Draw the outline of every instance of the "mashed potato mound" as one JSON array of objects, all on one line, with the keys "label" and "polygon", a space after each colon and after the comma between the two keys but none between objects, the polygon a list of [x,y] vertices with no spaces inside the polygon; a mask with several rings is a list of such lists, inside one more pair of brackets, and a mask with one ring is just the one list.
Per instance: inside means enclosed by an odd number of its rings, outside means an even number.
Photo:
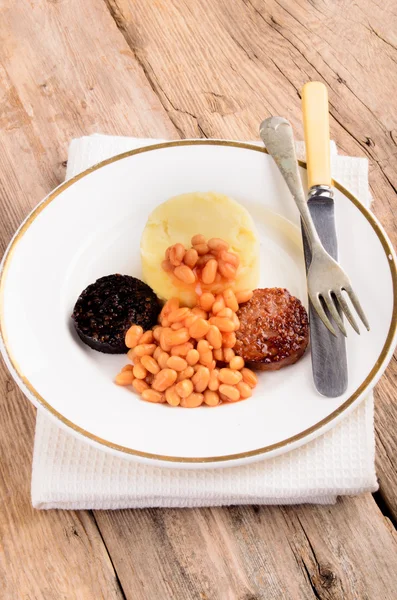
[{"label": "mashed potato mound", "polygon": [[196,293],[182,284],[176,285],[168,273],[161,268],[161,264],[164,259],[166,250],[170,246],[179,242],[190,249],[192,236],[202,234],[207,239],[215,237],[229,242],[231,250],[239,255],[240,263],[236,280],[230,284],[234,290],[255,289],[259,282],[259,241],[254,222],[247,210],[234,200],[225,195],[213,192],[203,193],[196,192],[174,196],[154,209],[149,217],[141,238],[141,255],[144,280],[160,298],[166,300],[172,297],[178,297],[183,304],[190,306],[195,305]]}]

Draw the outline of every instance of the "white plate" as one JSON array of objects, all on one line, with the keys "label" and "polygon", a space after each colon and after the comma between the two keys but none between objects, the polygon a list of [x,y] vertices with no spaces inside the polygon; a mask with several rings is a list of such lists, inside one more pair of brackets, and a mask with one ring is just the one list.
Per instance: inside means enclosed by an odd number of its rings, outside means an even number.
[{"label": "white plate", "polygon": [[272,160],[261,148],[240,143],[208,141],[185,141],[162,144],[130,152],[106,161],[59,187],[35,209],[18,231],[5,255],[1,283],[1,324],[4,357],[17,383],[34,404],[42,406],[73,432],[104,448],[146,461],[171,466],[179,463],[191,467],[239,464],[285,452],[314,438],[333,426],[354,407],[379,378],[391,357],[396,335],[396,297],[397,281],[394,253],[386,236],[376,219],[339,185],[336,193],[335,202],[341,264],[350,275],[370,321],[371,331],[358,336],[350,329],[348,334],[349,386],[347,392],[337,400],[320,397],[313,385],[309,352],[295,365],[273,373],[263,373],[253,398],[239,403],[188,410],[146,403],[128,389],[117,387],[111,380],[126,361],[124,356],[103,355],[89,349],[76,337],[70,318],[74,303],[81,291],[100,276],[116,272],[140,276],[139,240],[148,215],[157,204],[176,194],[193,191],[215,191],[228,194],[247,207],[256,221],[261,240],[261,286],[285,286],[306,304],[305,281],[297,211],[286,187]]}]

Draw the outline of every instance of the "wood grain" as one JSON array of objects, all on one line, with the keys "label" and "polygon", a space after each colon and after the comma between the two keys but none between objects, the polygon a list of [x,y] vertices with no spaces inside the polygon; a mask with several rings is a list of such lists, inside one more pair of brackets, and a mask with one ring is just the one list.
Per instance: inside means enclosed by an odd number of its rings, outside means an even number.
[{"label": "wood grain", "polygon": [[89,511],[56,511],[42,512],[33,510],[30,501],[31,463],[35,418],[35,411],[22,395],[9,375],[2,368],[0,379],[0,450],[1,454],[0,469],[0,566],[1,598],[5,600],[60,599],[105,598],[111,600],[121,600],[123,596],[116,574],[93,517]]},{"label": "wood grain", "polygon": [[[397,59],[397,15],[394,2],[311,0],[215,0],[205,6],[198,0],[79,0],[13,2],[5,0],[0,7],[0,203],[0,246],[3,251],[16,227],[29,210],[64,177],[69,139],[96,132],[169,138],[190,137],[256,138],[258,121],[271,114],[282,114],[291,119],[298,137],[302,137],[299,90],[308,79],[320,79],[329,85],[331,105],[331,135],[344,153],[369,157],[371,189],[375,199],[375,211],[395,242],[397,238],[396,207],[397,171],[397,80],[394,76]],[[33,511],[30,505],[29,487],[35,412],[3,369],[0,376],[0,536],[0,578],[4,600],[73,598],[210,600],[309,599],[385,600],[395,598],[397,561],[395,529],[370,496],[341,500],[333,507],[253,507],[197,510],[87,511]],[[395,396],[397,369],[395,360],[378,386],[376,415],[377,461],[383,507],[395,519],[397,482],[396,447],[397,415]]]},{"label": "wood grain", "polygon": [[[237,507],[210,509],[163,510],[159,509],[95,513],[127,598],[143,600],[147,597],[147,580],[151,580],[150,590],[153,598],[199,598],[215,600],[228,598],[245,600],[276,599],[295,600],[315,598],[349,600],[395,599],[395,578],[392,572],[397,566],[397,539],[394,529],[387,527],[380,512],[376,510],[371,495],[366,495],[355,499],[344,499],[331,507]],[[128,543],[119,543],[123,539],[128,539]]]},{"label": "wood grain", "polygon": [[[379,7],[375,2],[367,1],[359,5],[346,2],[289,2],[285,0],[244,0],[212,2],[203,13],[197,3],[170,0],[166,3],[145,1],[136,3],[131,0],[106,0],[121,32],[139,61],[178,131],[185,137],[201,136],[246,139],[257,138],[258,123],[265,117],[274,114],[287,115],[294,127],[297,137],[303,138],[299,90],[308,79],[320,80],[328,85],[330,99],[331,135],[341,152],[355,156],[364,156],[370,160],[370,185],[374,200],[373,208],[396,246],[397,240],[396,196],[397,184],[397,78],[388,76],[396,70],[397,46],[393,27],[397,26],[397,16],[390,1]],[[376,428],[380,453],[387,458],[378,466],[381,478],[381,491],[396,520],[397,451],[394,432],[397,428],[397,404],[391,400],[396,381],[391,366],[379,385],[376,394]],[[167,37],[159,34],[167,27]],[[387,419],[389,427],[382,427]]]}]

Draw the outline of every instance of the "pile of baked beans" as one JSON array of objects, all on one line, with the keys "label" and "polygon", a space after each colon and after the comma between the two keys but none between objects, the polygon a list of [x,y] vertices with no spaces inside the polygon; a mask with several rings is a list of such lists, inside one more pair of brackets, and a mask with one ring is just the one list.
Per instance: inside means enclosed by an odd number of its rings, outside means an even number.
[{"label": "pile of baked beans", "polygon": [[[235,402],[250,397],[257,382],[256,374],[246,367],[242,358],[235,355],[233,348],[236,342],[236,332],[240,325],[237,313],[240,304],[248,301],[252,296],[252,291],[242,291],[235,293],[228,287],[221,293],[204,292],[198,298],[197,306],[193,308],[181,307],[178,298],[173,298],[167,301],[159,315],[159,324],[151,330],[144,332],[141,327],[134,325],[127,332],[125,340],[128,349],[128,357],[132,363],[125,366],[117,376],[115,380],[117,384],[127,386],[132,385],[145,401],[192,408],[202,405],[215,406],[222,402]],[[207,247],[211,252],[211,256],[225,256],[222,252],[228,252],[225,247],[221,250],[220,245],[210,244],[210,239],[201,257],[208,254]],[[196,242],[194,250],[199,255],[197,247],[201,244],[201,236],[195,236],[192,241]],[[169,260],[173,259],[173,250],[179,245],[177,244],[170,249]],[[187,250],[184,255],[185,266],[189,268],[186,259]],[[217,261],[217,270],[222,268]],[[212,254],[217,247],[218,254]]]},{"label": "pile of baked beans", "polygon": [[188,285],[194,284],[198,282],[206,286],[217,284],[235,279],[239,265],[239,259],[238,255],[230,251],[229,243],[219,238],[212,238],[208,240],[202,235],[195,235],[191,240],[192,247],[187,250],[183,244],[178,243],[167,248],[162,266],[163,270],[172,274],[181,282]]}]

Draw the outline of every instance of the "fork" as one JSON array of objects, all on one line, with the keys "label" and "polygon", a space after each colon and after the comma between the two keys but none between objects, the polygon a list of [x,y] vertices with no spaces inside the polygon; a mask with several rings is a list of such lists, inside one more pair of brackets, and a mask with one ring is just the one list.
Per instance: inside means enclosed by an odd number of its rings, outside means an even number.
[{"label": "fork", "polygon": [[307,238],[311,247],[312,259],[307,275],[308,294],[311,302],[319,317],[332,334],[336,335],[335,330],[325,310],[326,307],[330,314],[344,336],[348,336],[341,316],[343,312],[355,331],[360,334],[357,323],[342,292],[346,292],[353,306],[367,330],[370,329],[368,321],[348,276],[342,268],[325,250],[315,228],[305,197],[296,157],[294,137],[291,125],[287,120],[281,117],[270,117],[262,122],[260,129],[260,135],[269,153],[273,158],[285,180],[299,210]]}]

